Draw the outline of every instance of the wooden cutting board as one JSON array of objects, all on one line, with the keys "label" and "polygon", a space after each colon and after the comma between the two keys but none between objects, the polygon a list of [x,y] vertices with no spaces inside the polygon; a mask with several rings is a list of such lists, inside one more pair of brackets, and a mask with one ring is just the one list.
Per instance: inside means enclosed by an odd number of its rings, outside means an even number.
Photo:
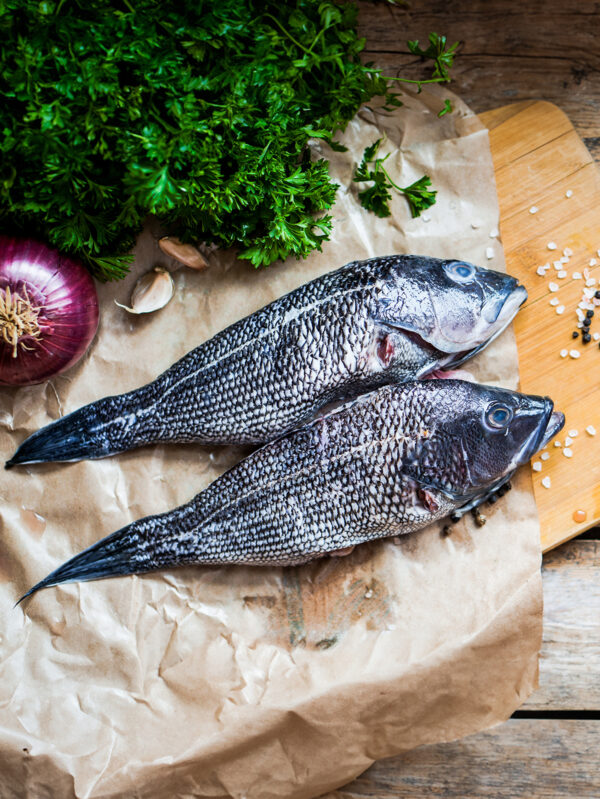
[{"label": "wooden cutting board", "polygon": [[[542,462],[542,472],[533,472],[534,492],[540,516],[542,548],[545,552],[600,522],[600,340],[583,345],[581,335],[573,340],[572,334],[577,328],[576,306],[581,299],[585,280],[573,279],[572,274],[587,269],[600,287],[600,172],[564,112],[549,102],[529,101],[500,108],[479,115],[489,131],[500,209],[500,233],[505,252],[507,271],[519,278],[528,290],[530,298],[515,320],[522,391],[550,396],[566,417],[566,425],[558,438],[563,444],[562,448],[548,447],[549,459]],[[573,251],[564,267],[568,276],[560,280],[552,263],[562,257],[564,247]],[[564,439],[570,429],[579,431],[571,446],[572,458],[564,457]],[[591,324],[591,333],[600,332],[600,305]],[[578,360],[559,356],[562,349],[579,351]],[[561,316],[549,302],[555,296],[565,308]],[[544,278],[536,274],[537,267],[550,262],[550,268]],[[586,520],[577,522],[572,515],[578,510],[586,512]],[[556,294],[549,291],[550,280],[560,285]],[[591,437],[585,430],[590,424],[599,432]],[[550,477],[551,488],[544,488],[542,478]],[[548,242],[555,242],[558,249],[548,250]],[[531,206],[540,210],[530,214]],[[595,258],[597,265],[588,265]]]}]

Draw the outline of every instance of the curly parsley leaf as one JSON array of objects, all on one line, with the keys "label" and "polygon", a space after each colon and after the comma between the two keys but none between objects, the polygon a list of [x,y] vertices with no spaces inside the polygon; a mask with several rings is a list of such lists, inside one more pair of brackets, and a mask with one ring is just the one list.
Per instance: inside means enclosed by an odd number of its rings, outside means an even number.
[{"label": "curly parsley leaf", "polygon": [[441,118],[442,117],[448,113],[452,112],[452,107],[451,102],[447,97],[444,102],[444,105],[442,109],[438,112],[437,116]]},{"label": "curly parsley leaf", "polygon": [[353,178],[354,182],[370,182],[374,184],[359,192],[358,197],[363,207],[381,218],[385,218],[391,215],[389,203],[392,198],[391,188],[404,195],[409,205],[412,218],[417,217],[426,209],[432,206],[435,202],[437,192],[427,189],[432,184],[429,176],[425,175],[409,186],[404,188],[397,185],[391,178],[383,165],[389,155],[377,159],[377,153],[382,141],[381,137],[365,149],[362,160],[355,170]]},{"label": "curly parsley leaf", "polygon": [[433,77],[438,79],[442,82],[450,82],[449,69],[452,67],[456,52],[459,43],[455,42],[452,46],[446,48],[446,37],[432,31],[429,35],[429,45],[426,49],[422,49],[419,45],[419,41],[417,40],[407,42],[410,52],[425,59],[430,59],[434,61]]}]

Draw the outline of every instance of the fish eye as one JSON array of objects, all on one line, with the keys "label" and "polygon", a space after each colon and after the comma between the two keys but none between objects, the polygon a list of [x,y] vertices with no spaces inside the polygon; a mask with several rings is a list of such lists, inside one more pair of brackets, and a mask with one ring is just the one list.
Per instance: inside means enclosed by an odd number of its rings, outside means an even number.
[{"label": "fish eye", "polygon": [[445,270],[449,277],[457,282],[469,282],[475,274],[475,267],[469,263],[458,261],[454,261],[445,264]]},{"label": "fish eye", "polygon": [[500,403],[493,403],[486,409],[485,417],[487,424],[492,428],[498,430],[506,428],[513,418],[513,410],[509,407]]}]

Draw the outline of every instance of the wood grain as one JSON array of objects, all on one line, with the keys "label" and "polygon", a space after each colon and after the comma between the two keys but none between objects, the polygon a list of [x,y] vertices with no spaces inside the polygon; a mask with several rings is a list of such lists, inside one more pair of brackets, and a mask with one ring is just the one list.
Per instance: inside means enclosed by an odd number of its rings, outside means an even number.
[{"label": "wood grain", "polygon": [[600,159],[600,40],[597,35],[600,4],[589,0],[531,0],[525,4],[506,0],[470,0],[466,3],[458,0],[412,0],[397,8],[384,3],[372,4],[363,0],[360,4],[359,27],[361,34],[366,37],[368,57],[389,74],[418,79],[426,74],[422,62],[407,51],[406,39],[417,39],[424,43],[431,30],[447,35],[449,41],[461,43],[452,73],[452,87],[477,113],[519,100],[544,98],[558,105],[569,116],[576,130],[596,157]]},{"label": "wood grain", "polygon": [[597,799],[600,794],[600,763],[597,755],[600,745],[600,720],[512,719],[500,726],[456,742],[419,748],[399,757],[379,761],[347,787],[327,794],[323,799],[357,799],[362,796],[371,799],[422,799],[436,797],[447,799],[550,799]]},{"label": "wood grain", "polygon": [[[522,708],[529,711],[560,712],[600,711],[600,595],[600,541],[584,541],[576,540],[568,543],[548,554],[544,559],[542,572],[544,597],[543,642],[540,660],[540,686]],[[597,792],[600,797],[600,781]]]},{"label": "wood grain", "polygon": [[[600,405],[594,399],[600,385],[600,355],[596,341],[584,346],[580,337],[576,342],[571,335],[577,324],[575,310],[581,297],[584,281],[573,279],[572,274],[589,269],[590,276],[600,281],[600,224],[596,210],[600,201],[600,171],[564,113],[551,103],[537,101],[517,104],[481,114],[480,119],[488,127],[500,208],[500,228],[508,271],[518,277],[528,290],[530,299],[515,320],[522,390],[528,393],[549,395],[566,417],[565,431],[574,429],[579,432],[572,445],[573,458],[567,459],[561,450],[551,446],[542,471],[534,474],[534,491],[540,516],[542,547],[545,552],[600,521]],[[572,249],[565,279],[559,279],[553,265],[545,278],[535,273],[539,265],[559,259],[564,248]],[[559,354],[562,349],[579,351],[580,360],[562,359]],[[549,303],[556,296],[566,311],[560,317]],[[578,509],[587,513],[585,521],[575,522],[572,515]],[[597,437],[586,435],[585,430],[590,424],[599,431]],[[542,479],[547,476],[551,478],[551,490],[542,486]],[[549,291],[550,280],[561,287],[555,294]],[[559,245],[556,250],[549,250],[547,244],[552,241]],[[533,205],[540,209],[534,215],[528,211]],[[566,198],[567,188],[573,192],[573,197]],[[558,438],[564,443],[566,432]],[[591,258],[598,263],[589,267]],[[597,319],[592,331],[599,327]]]}]

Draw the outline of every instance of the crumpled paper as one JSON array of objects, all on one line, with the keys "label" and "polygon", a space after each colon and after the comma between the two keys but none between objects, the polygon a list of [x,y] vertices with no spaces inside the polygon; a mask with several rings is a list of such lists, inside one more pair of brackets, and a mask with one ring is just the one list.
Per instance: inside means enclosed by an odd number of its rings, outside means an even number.
[{"label": "crumpled paper", "polygon": [[[347,557],[326,558],[300,568],[194,568],[50,588],[14,609],[14,602],[29,587],[73,554],[136,518],[172,508],[190,499],[243,454],[241,450],[187,446],[154,446],[100,461],[32,466],[3,473],[0,488],[0,795],[5,799],[28,797],[169,799],[195,797],[262,799],[314,797],[351,780],[378,758],[471,733],[507,718],[535,687],[541,632],[540,533],[528,475],[521,474],[513,491],[489,511],[487,525],[479,530],[468,517],[443,539],[438,525],[399,540],[363,545]],[[404,252],[461,258],[503,269],[502,245],[489,234],[498,226],[498,209],[487,132],[459,98],[436,88],[406,97],[404,106],[391,114],[364,109],[340,138],[350,151],[332,154],[324,144],[314,144],[333,161],[332,172],[339,184],[333,239],[308,259],[256,271],[227,252],[211,251],[208,271],[177,270],[175,299],[162,311],[147,317],[131,317],[112,301],[127,302],[136,276],[158,263],[175,268],[156,246],[157,228],[151,224],[138,241],[135,270],[125,282],[99,287],[102,316],[98,338],[78,367],[46,384],[18,389],[0,388],[0,457],[7,458],[27,435],[59,416],[97,398],[141,386],[217,331],[309,279],[356,258]],[[411,219],[404,198],[394,195],[391,219],[381,220],[361,209],[351,175],[363,149],[383,134],[387,169],[402,186],[428,172],[438,190],[437,204],[418,219]],[[510,330],[472,363],[479,380],[516,388],[518,379],[516,346]],[[451,97],[454,113],[438,118],[445,96]]]}]

